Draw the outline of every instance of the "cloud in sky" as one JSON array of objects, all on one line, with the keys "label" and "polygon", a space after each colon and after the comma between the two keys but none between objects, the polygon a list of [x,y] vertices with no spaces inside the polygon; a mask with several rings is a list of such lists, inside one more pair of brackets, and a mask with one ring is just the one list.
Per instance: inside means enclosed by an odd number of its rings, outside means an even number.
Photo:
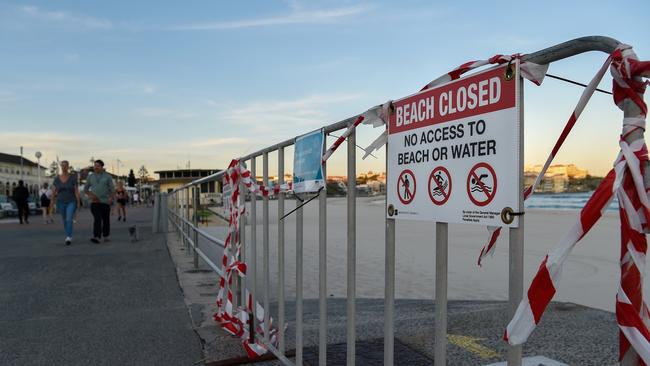
[{"label": "cloud in sky", "polygon": [[13,92],[12,91],[0,90],[0,106],[4,104],[9,104],[15,102],[19,100],[19,97]]},{"label": "cloud in sky", "polygon": [[80,55],[77,53],[66,53],[64,56],[64,60],[70,63],[76,63],[80,61]]},{"label": "cloud in sky", "polygon": [[191,142],[189,146],[193,148],[205,148],[222,146],[227,145],[235,145],[247,143],[247,139],[236,137],[227,137],[225,138],[219,138],[209,139]]},{"label": "cloud in sky", "polygon": [[356,100],[362,98],[362,94],[323,94],[311,95],[293,100],[275,100],[257,101],[242,105],[225,108],[225,112],[221,117],[226,121],[234,125],[244,125],[251,126],[251,130],[256,132],[277,131],[283,126],[290,126],[294,132],[296,127],[307,126],[319,126],[330,122],[328,110],[333,105]]},{"label": "cloud in sky", "polygon": [[75,14],[64,11],[46,10],[35,6],[28,5],[20,8],[21,13],[29,18],[43,22],[68,26],[75,27],[79,27],[87,29],[109,29],[113,28],[113,23],[109,20],[90,16],[82,14]]},{"label": "cloud in sky", "polygon": [[337,22],[342,19],[365,13],[373,9],[372,5],[363,4],[336,8],[324,10],[304,10],[303,7],[296,2],[291,2],[290,7],[291,11],[289,14],[251,19],[245,19],[230,21],[221,21],[189,24],[172,27],[172,30],[183,30],[187,31],[198,30],[217,30],[247,28],[271,26],[306,24],[324,24]]},{"label": "cloud in sky", "polygon": [[153,107],[143,107],[141,108],[136,108],[133,112],[140,117],[155,118],[185,119],[189,119],[195,117],[196,113],[183,111],[171,108]]}]

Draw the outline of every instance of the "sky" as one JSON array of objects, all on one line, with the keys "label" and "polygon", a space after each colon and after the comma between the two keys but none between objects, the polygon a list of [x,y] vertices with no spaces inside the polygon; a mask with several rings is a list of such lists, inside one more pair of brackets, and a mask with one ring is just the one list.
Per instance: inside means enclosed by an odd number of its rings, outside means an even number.
[{"label": "sky", "polygon": [[[59,157],[78,167],[87,164],[91,157],[104,159],[110,171],[137,169],[144,164],[149,171],[183,168],[224,168],[230,160],[360,113],[377,104],[410,95],[430,81],[465,62],[500,54],[531,53],[574,38],[591,35],[608,36],[633,46],[640,59],[650,59],[650,29],[646,19],[650,4],[647,0],[631,1],[462,2],[442,1],[206,1],[9,1],[0,1],[0,152],[18,154],[22,145],[28,158],[41,151],[44,165]],[[596,93],[554,162],[574,163],[596,175],[606,174],[616,156],[622,116],[609,95]],[[542,164],[579,99],[583,88],[547,78],[540,87],[527,83],[525,89],[525,164]],[[588,83],[607,57],[603,53],[591,52],[551,64],[549,73]],[[384,171],[384,151],[361,162],[359,149],[358,171]],[[345,147],[331,158],[327,174],[346,175]],[[364,124],[358,129],[357,143],[365,148],[381,131]],[[608,73],[599,87],[611,90],[611,78]],[[277,158],[271,153],[271,174],[276,170]],[[294,150],[286,149],[288,166]]]}]

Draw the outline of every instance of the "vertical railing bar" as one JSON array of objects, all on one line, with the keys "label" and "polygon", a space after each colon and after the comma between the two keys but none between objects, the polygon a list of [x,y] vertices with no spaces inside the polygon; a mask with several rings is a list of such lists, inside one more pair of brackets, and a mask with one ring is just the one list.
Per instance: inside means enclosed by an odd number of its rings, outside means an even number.
[{"label": "vertical railing bar", "polygon": [[174,198],[175,204],[175,217],[174,219],[176,223],[177,235],[179,243],[180,242],[182,237],[181,232],[180,225],[179,227],[180,222],[179,218],[180,210],[180,201],[179,194],[180,193],[176,192],[174,193],[175,199]]},{"label": "vertical railing bar", "polygon": [[[240,278],[236,273],[232,273],[232,283],[230,289],[232,293],[232,305],[233,309],[237,309],[239,302],[239,282]],[[230,246],[230,255],[235,257],[236,251],[235,238],[237,234],[235,227],[233,226],[230,230],[231,237]],[[236,204],[231,204],[231,210],[237,210]],[[231,190],[233,195],[236,188],[233,183]]]},{"label": "vertical railing bar", "polygon": [[347,177],[348,181],[347,202],[347,333],[347,366],[355,366],[355,343],[356,338],[355,325],[356,311],[355,307],[356,293],[356,139],[354,129],[347,139]]},{"label": "vertical railing bar", "polygon": [[296,359],[296,365],[302,366],[303,362],[303,210],[300,200],[296,199],[295,202],[297,207],[296,214]]},{"label": "vertical railing bar", "polygon": [[[395,310],[394,306],[395,298],[395,220],[386,216],[385,217],[385,277],[384,322],[384,366],[393,366],[394,362],[394,328]],[[385,167],[388,168],[388,143],[385,146],[386,151],[385,158]],[[388,202],[386,197],[385,199],[384,216],[388,211]]]},{"label": "vertical railing bar", "polygon": [[[190,188],[186,188],[185,191],[185,220],[184,232],[189,239],[190,231],[189,221],[190,219]],[[185,239],[186,245],[186,254],[190,255],[190,244],[189,240]]]},{"label": "vertical railing bar", "polygon": [[[270,319],[270,302],[269,295],[270,279],[269,256],[269,198],[267,194],[263,198],[263,265],[264,287],[264,338],[269,342],[269,333],[270,329],[269,325]],[[263,153],[263,183],[265,187],[268,187],[269,182],[268,175],[268,152]]]},{"label": "vertical railing bar", "polygon": [[[278,295],[278,318],[279,340],[279,345],[278,349],[280,353],[284,355],[285,350],[284,329],[285,315],[284,311],[285,303],[284,293],[285,277],[284,265],[285,260],[284,255],[284,221],[279,219],[284,216],[284,193],[278,192],[277,200],[278,200],[278,284],[279,288]],[[278,147],[278,179],[277,183],[280,188],[284,181],[284,147]]]},{"label": "vertical railing bar", "polygon": [[[243,213],[240,217],[239,222],[240,253],[240,259],[242,263],[246,263],[246,223],[247,221],[246,216],[247,212],[245,209]],[[246,297],[247,281],[248,281],[246,275],[240,279],[240,286],[239,288],[241,300],[241,306],[246,309],[247,303],[247,295]],[[247,192],[244,184],[242,179],[240,179],[239,188],[240,193],[239,197],[242,206],[245,208]],[[243,162],[240,162],[240,165],[243,169]]]},{"label": "vertical railing bar", "polygon": [[[327,227],[326,213],[327,197],[327,189],[322,189],[319,195],[319,366],[325,366],[327,361],[327,280],[326,276],[327,260],[327,237],[326,233]],[[325,161],[323,164],[323,177],[327,182],[327,165]]]},{"label": "vertical railing bar", "polygon": [[185,243],[183,222],[181,218],[184,216],[184,195],[182,190],[180,190],[178,196],[179,203],[178,214],[179,214],[178,219],[179,231],[180,233],[181,243],[185,247]]},{"label": "vertical railing bar", "polygon": [[194,213],[193,217],[194,229],[194,250],[193,252],[194,256],[193,261],[194,267],[196,270],[199,266],[199,256],[198,252],[199,248],[199,236],[198,232],[199,224],[199,217],[200,195],[200,186],[193,186],[194,206]]},{"label": "vertical railing bar", "polygon": [[[256,208],[257,194],[254,192],[251,196],[251,239],[250,243],[251,249],[251,259],[249,263],[250,282],[249,287],[251,292],[252,304],[252,314],[250,318],[251,323],[250,326],[250,338],[249,340],[251,343],[255,341],[255,331],[254,333],[256,319],[257,307],[257,248],[257,229]],[[256,176],[256,157],[251,157],[251,176],[255,185],[257,183]]]},{"label": "vertical railing bar", "polygon": [[[523,297],[524,251],[524,216],[518,216],[518,228],[509,228],[509,318],[511,319],[514,315],[519,304]],[[523,78],[519,78],[518,83],[519,93],[519,118],[520,122],[519,139],[519,163],[518,182],[517,186],[519,194],[519,203],[518,212],[524,212],[523,184],[524,158],[524,101]],[[522,345],[514,346],[508,345],[507,366],[522,366]]]},{"label": "vertical railing bar", "polygon": [[448,254],[448,223],[436,222],[436,267],[435,290],[435,313],[434,364],[443,365],[447,364],[446,356],[447,338],[447,276]]},{"label": "vertical railing bar", "polygon": [[185,199],[183,190],[179,190],[179,215],[178,222],[180,231],[181,243],[184,248],[186,245],[184,234],[184,224],[182,219],[184,216],[184,199]]},{"label": "vertical railing bar", "polygon": [[392,366],[394,363],[394,339],[395,287],[395,219],[386,218],[385,225],[385,294],[384,325],[384,366]]}]

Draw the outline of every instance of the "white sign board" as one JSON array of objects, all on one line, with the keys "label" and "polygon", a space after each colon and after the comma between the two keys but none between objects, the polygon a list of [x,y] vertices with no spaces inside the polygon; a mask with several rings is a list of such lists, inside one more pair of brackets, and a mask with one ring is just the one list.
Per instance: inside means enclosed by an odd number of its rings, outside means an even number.
[{"label": "white sign board", "polygon": [[389,121],[387,193],[388,216],[396,219],[518,227],[518,218],[508,225],[501,220],[501,211],[508,206],[517,212],[520,197],[519,172],[519,140],[520,120],[518,64],[513,63],[512,68],[517,69],[513,78],[506,77],[505,71],[507,66],[499,66],[404,98],[393,103],[395,108]]},{"label": "white sign board", "polygon": [[293,188],[294,193],[316,192],[325,186],[325,181],[323,177],[322,156],[324,145],[324,134],[322,130],[318,130],[296,138],[294,152],[294,165]]},{"label": "white sign board", "polygon": [[230,216],[230,212],[232,205],[231,198],[232,200],[232,185],[226,181],[225,177],[222,181],[222,195],[223,209],[224,213],[226,216]]}]

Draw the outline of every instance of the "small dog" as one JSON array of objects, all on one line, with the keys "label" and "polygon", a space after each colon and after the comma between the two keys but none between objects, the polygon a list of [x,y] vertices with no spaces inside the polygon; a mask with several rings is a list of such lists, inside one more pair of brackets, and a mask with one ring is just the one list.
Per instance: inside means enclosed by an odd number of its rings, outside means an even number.
[{"label": "small dog", "polygon": [[135,242],[139,240],[139,229],[137,225],[133,225],[128,228],[130,239],[131,242]]}]

